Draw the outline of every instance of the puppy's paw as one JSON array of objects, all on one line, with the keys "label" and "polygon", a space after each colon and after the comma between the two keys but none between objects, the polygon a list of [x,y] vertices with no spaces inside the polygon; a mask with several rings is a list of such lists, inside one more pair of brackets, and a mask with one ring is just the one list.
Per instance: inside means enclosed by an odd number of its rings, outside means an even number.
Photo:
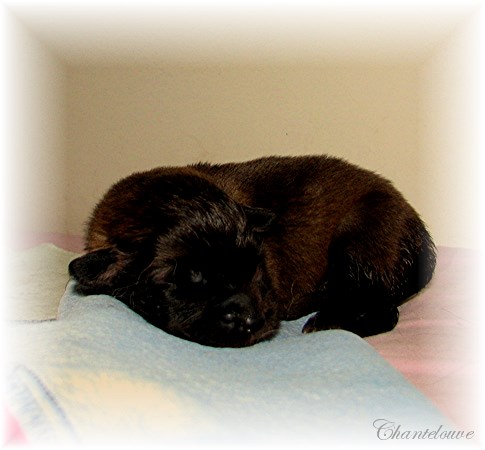
[{"label": "puppy's paw", "polygon": [[302,333],[306,334],[318,331],[316,328],[316,324],[318,313],[310,317],[304,325],[302,329]]},{"label": "puppy's paw", "polygon": [[306,334],[318,331],[326,330],[331,329],[337,329],[341,328],[337,324],[329,322],[324,316],[321,312],[317,312],[317,313],[310,317],[305,324],[302,329],[302,333]]}]

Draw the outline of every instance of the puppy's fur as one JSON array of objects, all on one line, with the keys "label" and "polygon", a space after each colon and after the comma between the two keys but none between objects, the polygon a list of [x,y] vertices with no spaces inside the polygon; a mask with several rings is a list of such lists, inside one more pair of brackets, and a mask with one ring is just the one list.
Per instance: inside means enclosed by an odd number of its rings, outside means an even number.
[{"label": "puppy's fur", "polygon": [[132,175],[115,184],[96,207],[87,228],[86,254],[71,262],[70,273],[77,281],[77,291],[86,294],[109,294],[119,299],[152,324],[170,333],[205,345],[242,347],[273,337],[281,320],[292,320],[314,312],[302,332],[341,328],[366,336],[391,330],[398,321],[398,305],[421,290],[430,281],[435,265],[435,247],[420,217],[390,182],[375,174],[338,159],[325,156],[303,157],[269,157],[242,163],[216,165],[200,164],[177,168],[160,168]]}]

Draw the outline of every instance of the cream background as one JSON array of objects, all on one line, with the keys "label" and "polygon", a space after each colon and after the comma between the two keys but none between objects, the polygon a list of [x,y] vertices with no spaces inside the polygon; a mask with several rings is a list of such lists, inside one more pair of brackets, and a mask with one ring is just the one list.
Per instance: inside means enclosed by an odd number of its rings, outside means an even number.
[{"label": "cream background", "polygon": [[315,20],[316,14],[288,15],[274,21],[261,14],[252,22],[239,15],[182,15],[175,9],[171,17],[146,13],[140,8],[119,16],[106,9],[104,13],[83,15],[66,9],[63,15],[22,3],[7,14],[8,48],[7,132],[10,161],[7,186],[12,230],[23,232],[42,231],[79,234],[92,207],[111,183],[131,172],[165,164],[174,165],[200,161],[224,162],[274,154],[330,153],[379,172],[392,180],[422,215],[439,245],[478,247],[480,227],[477,191],[480,180],[478,105],[480,15],[467,3],[444,14],[435,14],[432,10],[382,14],[322,15],[326,23]]}]

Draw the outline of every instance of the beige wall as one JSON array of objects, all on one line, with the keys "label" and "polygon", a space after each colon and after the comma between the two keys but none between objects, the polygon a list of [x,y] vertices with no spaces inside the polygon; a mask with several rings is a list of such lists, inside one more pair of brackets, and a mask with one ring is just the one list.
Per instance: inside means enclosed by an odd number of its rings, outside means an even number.
[{"label": "beige wall", "polygon": [[436,50],[422,67],[420,75],[421,84],[420,143],[419,176],[416,180],[420,190],[418,206],[429,217],[435,239],[439,242],[454,246],[479,247],[483,231],[483,149],[483,113],[479,109],[481,100],[483,103],[483,46],[480,54],[480,24],[478,16],[474,16],[471,20],[465,23]]},{"label": "beige wall", "polygon": [[322,65],[305,67],[218,67],[202,69],[173,67],[155,68],[95,68],[71,70],[69,74],[69,202],[70,206],[69,231],[78,233],[94,202],[112,182],[133,171],[168,164],[185,164],[202,160],[217,162],[246,159],[273,154],[329,153],[341,156],[389,176],[413,201],[417,194],[415,179],[418,147],[418,93],[417,72],[414,68],[359,66],[337,67]]},{"label": "beige wall", "polygon": [[368,64],[348,61],[344,64],[330,60],[317,64],[246,64],[179,65],[161,62],[122,67],[77,66],[63,62],[21,26],[12,27],[11,76],[10,115],[12,166],[8,197],[15,200],[14,229],[80,233],[92,207],[113,181],[134,171],[166,164],[184,164],[201,160],[218,162],[247,159],[270,154],[328,153],[344,157],[389,177],[419,210],[440,245],[476,247],[479,230],[475,194],[479,178],[476,150],[473,103],[476,93],[471,45],[477,39],[472,25],[465,24],[423,60]]},{"label": "beige wall", "polygon": [[6,23],[9,41],[6,63],[7,70],[7,124],[6,128],[8,168],[6,188],[9,214],[9,232],[20,234],[33,231],[52,232],[67,232],[67,148],[65,144],[66,118],[65,102],[66,98],[66,71],[64,65],[33,35],[24,27],[11,17],[7,17]]}]

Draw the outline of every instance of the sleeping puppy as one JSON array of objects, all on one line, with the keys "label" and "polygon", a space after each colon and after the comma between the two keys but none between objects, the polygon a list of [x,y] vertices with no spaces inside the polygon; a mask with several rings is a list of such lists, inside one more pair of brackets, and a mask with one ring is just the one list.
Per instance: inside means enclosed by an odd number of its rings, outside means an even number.
[{"label": "sleeping puppy", "polygon": [[107,294],[117,298],[152,324],[176,336],[210,346],[244,347],[274,336],[281,320],[293,320],[315,312],[302,328],[304,333],[339,327],[365,337],[394,329],[398,319],[398,306],[422,289],[431,279],[435,265],[435,249],[432,240],[419,216],[390,182],[376,174],[333,157],[309,156],[304,157],[268,157],[247,162],[216,165],[202,163],[185,167],[159,168],[129,176],[114,185],[96,207],[88,224],[86,236],[86,254],[74,260],[69,267],[71,276],[77,281],[77,292],[84,294]]}]

